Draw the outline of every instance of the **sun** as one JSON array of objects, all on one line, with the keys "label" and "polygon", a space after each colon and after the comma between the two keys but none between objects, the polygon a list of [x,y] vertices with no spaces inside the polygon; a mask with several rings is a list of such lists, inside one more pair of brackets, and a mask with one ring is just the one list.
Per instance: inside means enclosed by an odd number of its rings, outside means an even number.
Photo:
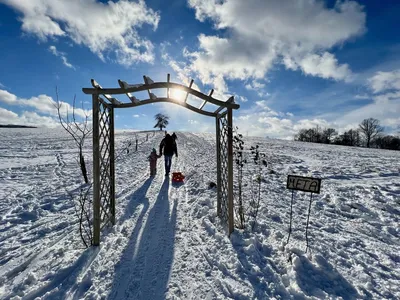
[{"label": "sun", "polygon": [[170,98],[180,101],[184,101],[186,96],[186,92],[183,91],[179,89],[170,89]]}]

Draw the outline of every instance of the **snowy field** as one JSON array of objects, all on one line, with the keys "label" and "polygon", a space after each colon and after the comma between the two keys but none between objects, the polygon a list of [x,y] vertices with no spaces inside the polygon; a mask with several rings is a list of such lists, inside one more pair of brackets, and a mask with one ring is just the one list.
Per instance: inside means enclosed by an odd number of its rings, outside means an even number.
[{"label": "snowy field", "polygon": [[[400,299],[400,152],[323,145],[245,137],[246,147],[258,144],[267,157],[269,165],[263,170],[262,199],[257,225],[254,230],[236,231],[228,239],[225,228],[216,216],[216,191],[208,188],[208,181],[216,181],[215,145],[214,136],[206,134],[178,133],[179,159],[174,158],[172,169],[184,172],[188,178],[183,186],[173,186],[164,176],[162,160],[158,161],[158,175],[150,180],[147,158],[152,147],[158,147],[162,134],[156,134],[140,145],[138,151],[120,151],[134,138],[132,133],[116,133],[116,153],[120,154],[116,164],[117,225],[102,232],[101,247],[85,249],[80,241],[73,203],[68,195],[79,190],[82,180],[76,159],[76,149],[72,141],[63,131],[36,129],[0,129],[0,299],[341,299]],[[288,234],[291,192],[285,188],[288,173],[322,178],[321,194],[313,196],[309,230],[310,251],[306,254],[305,231],[309,194],[296,191],[293,209],[293,229],[289,244],[285,245]],[[249,193],[254,166],[250,163],[244,166],[245,195]],[[90,140],[85,151],[89,170],[91,174]]]}]

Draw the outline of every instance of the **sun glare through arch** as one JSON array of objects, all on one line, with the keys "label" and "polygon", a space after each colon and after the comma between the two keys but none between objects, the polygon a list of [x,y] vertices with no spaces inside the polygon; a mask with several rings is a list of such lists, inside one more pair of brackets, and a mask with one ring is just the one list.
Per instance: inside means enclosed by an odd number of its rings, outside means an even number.
[{"label": "sun glare through arch", "polygon": [[180,89],[170,89],[170,93],[169,96],[172,100],[173,99],[183,102],[185,99],[187,93],[184,91]]}]

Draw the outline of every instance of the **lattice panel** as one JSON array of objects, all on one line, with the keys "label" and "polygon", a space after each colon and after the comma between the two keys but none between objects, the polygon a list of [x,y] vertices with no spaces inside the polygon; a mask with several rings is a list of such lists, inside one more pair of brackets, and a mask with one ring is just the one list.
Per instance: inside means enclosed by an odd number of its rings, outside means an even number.
[{"label": "lattice panel", "polygon": [[228,209],[228,126],[227,113],[222,117],[218,118],[219,125],[220,129],[219,141],[217,141],[219,144],[219,151],[218,156],[219,154],[221,183],[220,184],[221,188],[219,190],[220,194],[221,206],[221,219],[226,222],[228,222],[228,218],[229,214]]},{"label": "lattice panel", "polygon": [[111,162],[111,130],[110,126],[111,122],[111,108],[106,104],[102,102],[104,101],[99,101],[99,140],[100,162],[100,224],[101,228],[105,226],[111,219],[111,204],[112,194],[111,196],[112,188],[112,181],[110,168]]}]

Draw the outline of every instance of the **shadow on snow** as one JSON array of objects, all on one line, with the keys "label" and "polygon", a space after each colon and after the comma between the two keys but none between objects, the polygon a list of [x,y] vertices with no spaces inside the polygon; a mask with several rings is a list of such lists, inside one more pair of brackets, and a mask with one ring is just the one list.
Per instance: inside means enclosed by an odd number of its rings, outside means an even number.
[{"label": "shadow on snow", "polygon": [[48,293],[49,298],[56,299],[62,299],[65,295],[67,289],[72,286],[72,295],[77,293],[83,295],[90,287],[90,283],[83,282],[78,288],[76,285],[79,276],[83,271],[88,269],[91,264],[97,256],[100,250],[98,247],[92,247],[85,250],[79,258],[70,266],[61,270],[54,274],[48,275],[46,284],[38,289],[31,292],[24,296],[23,299],[36,299],[43,296]]},{"label": "shadow on snow", "polygon": [[323,297],[327,297],[321,292],[323,291],[330,296],[341,297],[344,299],[356,299],[360,296],[357,291],[334,267],[325,260],[322,256],[319,255],[314,257],[318,266],[313,265],[305,256],[299,256],[300,262],[295,265],[297,283],[304,293],[310,296]]},{"label": "shadow on snow", "polygon": [[173,203],[172,211],[170,217],[170,212],[168,192],[169,188],[169,179],[167,178],[163,183],[161,187],[157,198],[144,224],[144,217],[149,206],[149,202],[145,195],[151,183],[151,179],[148,179],[141,188],[132,195],[131,200],[122,219],[127,219],[129,213],[141,203],[145,204],[130,237],[128,244],[122,254],[120,262],[116,265],[114,281],[112,285],[112,289],[109,295],[109,299],[165,299],[165,292],[166,292],[173,261],[175,231],[176,227],[177,209],[177,201]]}]

